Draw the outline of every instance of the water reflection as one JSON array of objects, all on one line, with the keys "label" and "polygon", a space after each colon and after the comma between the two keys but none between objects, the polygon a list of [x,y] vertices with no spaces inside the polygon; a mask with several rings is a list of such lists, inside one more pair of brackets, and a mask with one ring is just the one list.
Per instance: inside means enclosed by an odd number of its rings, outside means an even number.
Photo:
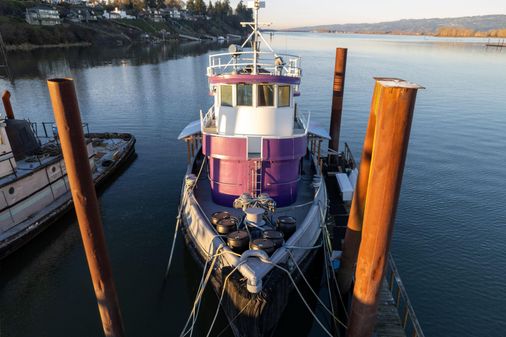
[{"label": "water reflection", "polygon": [[9,63],[14,80],[24,78],[39,78],[44,79],[56,76],[69,75],[72,70],[106,66],[137,66],[147,64],[158,64],[168,60],[175,59],[185,56],[197,56],[224,47],[217,43],[187,42],[189,43],[168,42],[163,44],[149,45],[151,44],[125,46],[117,48],[95,47],[86,47],[35,49],[30,51],[13,51],[8,53]]}]

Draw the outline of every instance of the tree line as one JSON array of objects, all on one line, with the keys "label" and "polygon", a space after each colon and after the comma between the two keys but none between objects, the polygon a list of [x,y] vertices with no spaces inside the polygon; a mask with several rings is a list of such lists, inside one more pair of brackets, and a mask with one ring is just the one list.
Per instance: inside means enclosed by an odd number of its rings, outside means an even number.
[{"label": "tree line", "polygon": [[215,0],[214,2],[210,0],[207,4],[202,0],[187,0],[187,2],[180,0],[113,0],[113,6],[118,6],[140,10],[146,7],[155,8],[165,8],[165,7],[181,9],[185,9],[190,13],[196,15],[205,15],[213,17],[220,17],[222,18],[235,15],[241,20],[247,21],[253,19],[253,11],[244,4],[242,0],[240,1],[234,10],[230,4],[230,0]]},{"label": "tree line", "polygon": [[506,29],[497,29],[486,31],[478,31],[471,29],[463,27],[440,27],[437,31],[435,35],[442,37],[506,37]]}]

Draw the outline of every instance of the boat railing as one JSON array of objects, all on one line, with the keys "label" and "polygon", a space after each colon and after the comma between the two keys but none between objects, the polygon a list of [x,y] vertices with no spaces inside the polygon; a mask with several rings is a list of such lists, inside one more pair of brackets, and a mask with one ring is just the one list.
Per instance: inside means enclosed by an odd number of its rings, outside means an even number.
[{"label": "boat railing", "polygon": [[[34,134],[43,144],[55,140],[57,133],[56,122],[30,122],[31,127]],[[82,123],[82,126],[85,133],[90,134],[88,123]]]},{"label": "boat railing", "polygon": [[356,168],[357,166],[351,150],[348,144],[348,143],[345,142],[344,157],[344,159],[346,163],[352,170]]},{"label": "boat railing", "polygon": [[311,118],[311,112],[309,111],[305,112],[301,111],[297,111],[296,116],[301,125],[304,130],[305,133],[309,132],[308,131],[309,126]]},{"label": "boat railing", "polygon": [[389,254],[385,277],[388,286],[391,293],[400,318],[402,326],[407,336],[418,337],[425,337],[408,296],[395,263],[393,257]]},{"label": "boat railing", "polygon": [[[300,77],[302,73],[301,66],[301,59],[299,56],[286,54],[279,54],[271,52],[257,52],[257,66],[259,71],[272,75],[294,77]],[[255,52],[251,51],[241,51],[241,52],[214,54],[209,56],[208,76],[220,75],[225,73],[251,71],[255,60]]]},{"label": "boat railing", "polygon": [[217,125],[216,124],[216,119],[214,106],[212,106],[204,116],[201,111],[201,126],[203,131],[212,129],[216,129]]}]

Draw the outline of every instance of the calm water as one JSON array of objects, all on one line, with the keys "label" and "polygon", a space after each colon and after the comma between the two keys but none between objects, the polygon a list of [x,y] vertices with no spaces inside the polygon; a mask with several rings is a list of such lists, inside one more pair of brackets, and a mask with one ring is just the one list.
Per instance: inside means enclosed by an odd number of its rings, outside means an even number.
[{"label": "calm water", "polygon": [[[506,136],[506,51],[486,50],[482,44],[397,37],[288,34],[275,36],[273,42],[278,51],[303,55],[304,77],[299,105],[324,125],[328,125],[331,96],[334,47],[349,47],[342,137],[359,156],[366,126],[374,76],[400,77],[425,85],[427,89],[419,93],[395,230],[392,250],[415,309],[427,336],[506,336],[504,309],[506,305]],[[10,89],[16,115],[36,121],[53,120],[45,79],[54,76],[71,76],[75,78],[82,115],[95,131],[132,132],[137,138],[138,159],[101,194],[101,207],[110,254],[128,336],[177,336],[189,312],[200,273],[179,241],[174,267],[168,285],[163,289],[162,282],[177,209],[181,179],[185,171],[186,147],[176,140],[179,131],[211,103],[205,75],[208,52],[222,47],[196,44],[108,50],[85,49],[47,50],[9,54],[16,78],[13,84],[0,80],[0,89]],[[101,336],[101,328],[77,226],[72,216],[67,216],[24,249],[0,264],[0,336]],[[321,332],[296,300],[284,320],[285,336],[321,336]],[[209,294],[204,301],[196,335],[205,335],[218,301]],[[226,325],[221,318],[217,333]]]}]

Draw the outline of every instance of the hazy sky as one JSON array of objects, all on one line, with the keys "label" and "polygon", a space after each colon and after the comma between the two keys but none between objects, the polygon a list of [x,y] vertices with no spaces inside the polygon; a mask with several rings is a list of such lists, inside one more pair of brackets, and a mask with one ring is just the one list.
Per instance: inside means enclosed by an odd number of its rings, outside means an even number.
[{"label": "hazy sky", "polygon": [[[310,25],[373,22],[389,21],[410,18],[455,17],[494,14],[506,14],[506,0],[372,0],[305,0],[266,0],[266,9],[261,10],[260,14],[261,22],[273,22],[273,27],[282,28]],[[231,0],[231,4],[234,8],[240,0]]]}]

